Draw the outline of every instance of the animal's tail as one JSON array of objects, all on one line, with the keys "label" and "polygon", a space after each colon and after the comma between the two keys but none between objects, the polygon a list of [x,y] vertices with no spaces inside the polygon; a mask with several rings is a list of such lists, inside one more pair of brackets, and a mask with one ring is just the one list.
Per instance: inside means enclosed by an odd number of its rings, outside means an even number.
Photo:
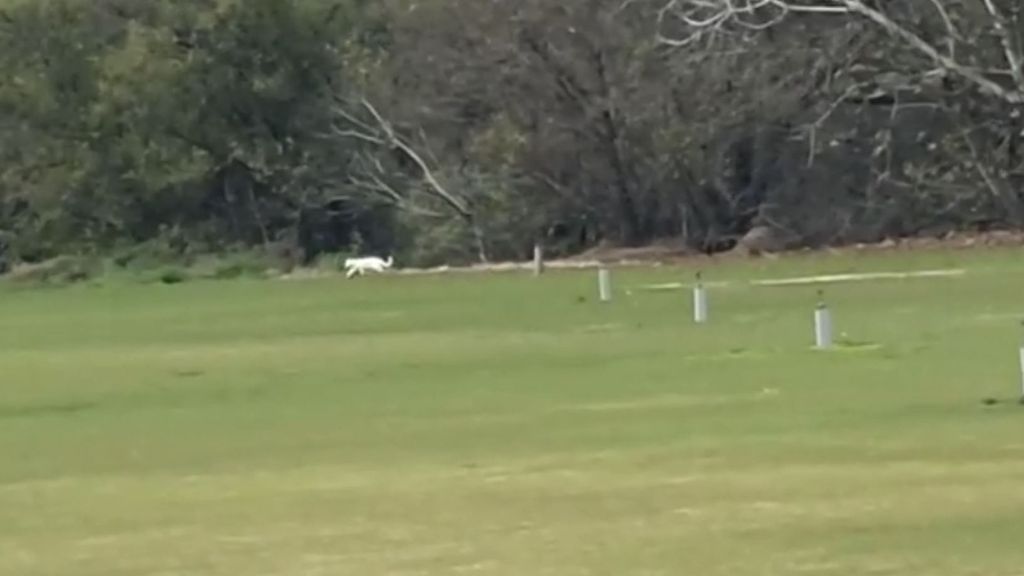
[{"label": "animal's tail", "polygon": [[389,255],[387,259],[384,264],[386,265],[384,266],[389,268],[393,266],[393,256]]}]

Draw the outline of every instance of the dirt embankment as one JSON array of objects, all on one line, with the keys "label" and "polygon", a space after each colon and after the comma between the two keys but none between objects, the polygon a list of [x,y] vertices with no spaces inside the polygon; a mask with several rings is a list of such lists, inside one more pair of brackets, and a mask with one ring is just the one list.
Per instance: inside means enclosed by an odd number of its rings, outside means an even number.
[{"label": "dirt embankment", "polygon": [[[817,249],[779,250],[763,250],[752,253],[750,249],[742,246],[734,250],[710,256],[681,246],[677,243],[664,242],[638,248],[598,247],[573,257],[545,262],[547,268],[578,268],[595,267],[603,264],[616,265],[650,265],[683,263],[698,260],[730,260],[763,257],[771,258],[786,254],[819,253],[839,254],[902,251],[961,250],[982,248],[1013,247],[1024,247],[1024,232],[998,231],[994,232],[969,234],[952,233],[940,238],[923,238],[889,239],[878,243],[828,247]],[[532,262],[516,262],[473,265],[465,270],[493,271],[531,269]],[[443,267],[439,269],[455,269]]]},{"label": "dirt embankment", "polygon": [[[865,253],[892,251],[964,250],[991,247],[1013,247],[1024,246],[1024,232],[996,232],[969,234],[949,234],[941,238],[925,238],[891,239],[879,243],[784,251],[751,251],[742,247],[735,250],[710,256],[681,246],[678,242],[660,242],[645,247],[627,248],[601,246],[572,257],[545,261],[544,266],[548,269],[578,269],[595,268],[602,265],[627,266],[654,266],[702,262],[727,261],[761,257],[772,258],[787,254],[825,253],[836,254]],[[533,262],[523,261],[519,262],[500,262],[459,267],[453,266],[442,266],[431,268],[396,268],[393,273],[404,274],[421,274],[528,271],[533,269]],[[293,278],[313,276],[323,274],[315,271],[297,271],[287,276]]]}]

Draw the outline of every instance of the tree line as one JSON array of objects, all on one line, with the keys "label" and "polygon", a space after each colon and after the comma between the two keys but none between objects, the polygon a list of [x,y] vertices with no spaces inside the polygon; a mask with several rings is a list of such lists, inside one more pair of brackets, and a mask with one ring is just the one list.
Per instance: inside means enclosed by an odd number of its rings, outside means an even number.
[{"label": "tree line", "polygon": [[102,254],[149,244],[179,254],[250,248],[277,251],[303,263],[333,252],[395,252],[419,264],[527,257],[536,241],[557,255],[577,252],[602,243],[634,246],[669,237],[695,250],[724,251],[753,229],[771,229],[788,245],[812,246],[1024,225],[1024,16],[1018,0],[558,0],[0,0],[0,263],[35,262],[63,254]]}]

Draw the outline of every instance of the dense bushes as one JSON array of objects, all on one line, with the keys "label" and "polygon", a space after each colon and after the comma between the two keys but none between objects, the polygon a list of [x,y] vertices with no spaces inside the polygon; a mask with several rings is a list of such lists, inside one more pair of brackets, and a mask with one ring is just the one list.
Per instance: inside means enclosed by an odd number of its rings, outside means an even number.
[{"label": "dense bushes", "polygon": [[[537,239],[557,254],[581,251],[598,243],[639,244],[670,235],[695,249],[724,250],[757,225],[779,228],[802,245],[818,245],[968,229],[1019,227],[1024,223],[1021,107],[980,91],[955,70],[937,74],[933,63],[866,20],[843,16],[786,20],[767,33],[724,36],[718,49],[702,43],[667,51],[654,35],[657,5],[583,0],[488,3],[465,0],[320,1],[0,0],[0,201],[0,273],[16,267],[27,277],[78,279],[90,277],[94,266],[72,267],[66,255],[101,255],[121,269],[193,268],[202,254],[228,254],[202,276],[249,275],[315,263],[324,253],[398,253],[408,265],[525,258]],[[895,6],[889,15],[929,39],[944,37],[944,23]],[[970,57],[998,71],[1004,49],[995,43],[962,46]],[[983,14],[965,13],[956,22],[973,30],[990,31]],[[1017,12],[1007,11],[1006,29],[1024,32]],[[167,272],[168,282],[189,276]]]}]

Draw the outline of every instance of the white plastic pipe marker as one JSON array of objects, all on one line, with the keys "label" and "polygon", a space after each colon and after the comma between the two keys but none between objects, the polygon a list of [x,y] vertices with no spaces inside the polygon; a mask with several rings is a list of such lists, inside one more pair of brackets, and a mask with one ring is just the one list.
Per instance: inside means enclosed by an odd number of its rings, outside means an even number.
[{"label": "white plastic pipe marker", "polygon": [[610,271],[605,267],[602,266],[599,270],[598,273],[599,295],[602,302],[608,302],[612,299]]},{"label": "white plastic pipe marker", "polygon": [[814,318],[815,340],[815,347],[818,349],[829,349],[832,345],[832,320],[830,312],[824,301],[823,293],[819,290],[819,301],[815,309]]},{"label": "white plastic pipe marker", "polygon": [[[1019,352],[1020,367],[1021,373],[1021,391],[1020,402],[1024,405],[1024,339],[1022,341]],[[1021,322],[1022,329],[1024,329],[1024,321]]]},{"label": "white plastic pipe marker", "polygon": [[702,324],[708,322],[708,303],[706,287],[702,284],[702,275],[698,272],[696,276],[696,283],[693,290],[693,317],[695,323]]}]

